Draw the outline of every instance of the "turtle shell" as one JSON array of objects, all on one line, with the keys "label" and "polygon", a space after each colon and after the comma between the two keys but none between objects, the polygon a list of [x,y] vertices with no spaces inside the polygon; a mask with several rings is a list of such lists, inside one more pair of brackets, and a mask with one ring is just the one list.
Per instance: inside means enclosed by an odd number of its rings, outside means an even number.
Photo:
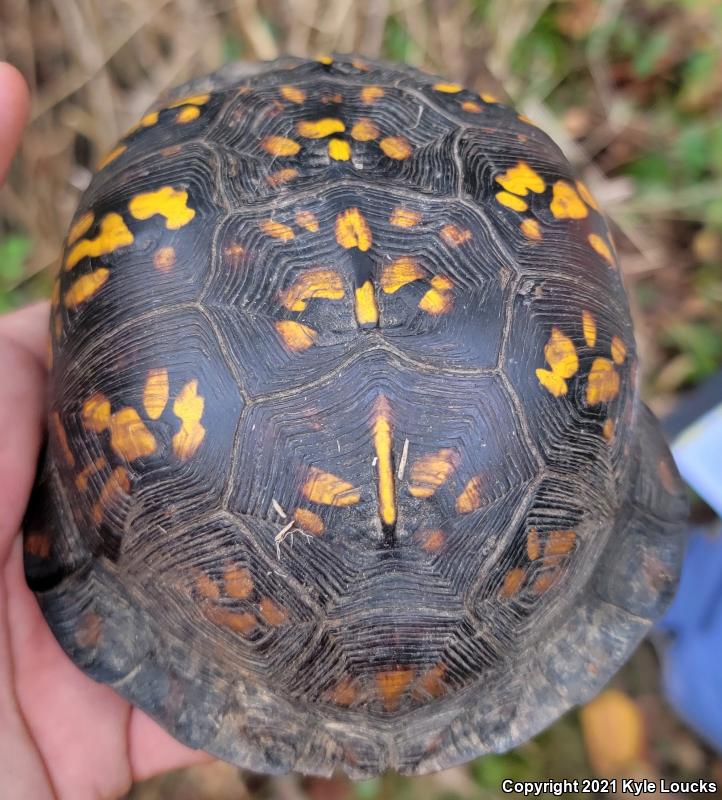
[{"label": "turtle shell", "polygon": [[287,59],[249,69],[236,65],[175,91],[143,117],[100,163],[69,230],[52,307],[52,391],[47,452],[25,526],[27,577],[58,640],[77,665],[148,712],[180,740],[255,771],[328,774],[337,767],[358,778],[391,769],[410,774],[435,770],[520,743],[599,690],[629,654],[671,598],[678,576],[686,502],[657,423],[638,397],[633,329],[612,241],[598,204],[548,136],[505,104],[419,72],[344,56],[310,61]]}]

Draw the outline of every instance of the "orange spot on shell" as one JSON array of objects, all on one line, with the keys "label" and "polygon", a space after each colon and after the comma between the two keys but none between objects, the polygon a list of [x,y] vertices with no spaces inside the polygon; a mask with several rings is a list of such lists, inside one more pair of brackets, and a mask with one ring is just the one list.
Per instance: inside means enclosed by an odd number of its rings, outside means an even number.
[{"label": "orange spot on shell", "polygon": [[42,559],[47,559],[50,555],[52,544],[50,536],[47,531],[38,532],[38,530],[25,534],[23,541],[23,548],[25,553]]},{"label": "orange spot on shell", "polygon": [[140,417],[137,411],[131,407],[124,407],[110,417],[110,443],[112,448],[120,457],[129,462],[153,454],[156,449],[156,440]]},{"label": "orange spot on shell", "polygon": [[64,298],[64,303],[67,308],[71,310],[76,310],[78,306],[92,298],[106,283],[110,274],[109,269],[101,267],[76,279],[65,293]]},{"label": "orange spot on shell", "polygon": [[598,255],[599,255],[612,266],[615,266],[615,264],[612,252],[610,248],[602,237],[594,233],[588,234],[588,242]]},{"label": "orange spot on shell", "polygon": [[542,594],[549,590],[557,583],[561,576],[561,570],[557,569],[550,569],[540,574],[531,586],[531,590],[536,594]]},{"label": "orange spot on shell", "polygon": [[83,492],[87,490],[89,479],[94,473],[98,473],[107,466],[107,460],[103,457],[98,457],[95,461],[88,465],[75,476],[75,485],[78,490]]},{"label": "orange spot on shell", "polygon": [[335,225],[335,239],[342,248],[349,249],[356,247],[362,251],[367,251],[372,243],[372,237],[370,227],[358,208],[352,207],[338,214]]},{"label": "orange spot on shell", "polygon": [[375,122],[367,118],[360,118],[353,126],[351,130],[351,136],[354,140],[363,142],[377,139],[380,135],[380,130]]},{"label": "orange spot on shell", "polygon": [[364,104],[372,104],[385,95],[385,91],[382,87],[374,85],[363,87],[360,94],[361,100]]},{"label": "orange spot on shell", "polygon": [[574,188],[568,182],[561,180],[557,180],[553,186],[553,196],[550,205],[550,209],[553,215],[557,219],[581,219],[588,216],[588,209]]},{"label": "orange spot on shell", "polygon": [[609,443],[614,438],[615,430],[615,423],[613,419],[609,418],[604,421],[602,430],[602,434],[605,440]]},{"label": "orange spot on shell", "polygon": [[296,86],[288,85],[280,86],[280,95],[286,100],[298,104],[302,103],[306,100],[307,96],[306,92],[302,89]]},{"label": "orange spot on shell", "polygon": [[176,189],[170,186],[163,186],[157,190],[138,194],[131,199],[128,204],[129,211],[134,218],[140,220],[145,220],[157,215],[165,217],[165,227],[170,230],[177,230],[189,223],[196,216],[196,211],[188,205],[188,191]]},{"label": "orange spot on shell", "polygon": [[89,398],[83,405],[82,413],[82,417],[85,427],[98,433],[108,428],[110,424],[111,412],[111,406],[109,400],[102,393],[97,393]]},{"label": "orange spot on shell", "polygon": [[269,136],[262,140],[261,145],[266,152],[275,157],[288,157],[296,155],[301,150],[301,145],[297,142],[289,138],[278,136]]},{"label": "orange spot on shell", "polygon": [[279,627],[285,622],[288,617],[287,610],[279,606],[269,597],[262,597],[259,607],[262,618],[270,625],[274,627]]},{"label": "orange spot on shell", "polygon": [[122,144],[117,146],[106,154],[98,163],[97,168],[99,171],[105,168],[123,154],[127,150],[127,146]]},{"label": "orange spot on shell", "polygon": [[85,234],[89,230],[93,223],[95,218],[92,211],[88,211],[83,214],[74,221],[69,230],[67,237],[67,244],[71,245]]},{"label": "orange spot on shell", "polygon": [[582,314],[582,321],[583,333],[587,347],[594,347],[597,336],[597,327],[595,318],[589,311],[584,310]]},{"label": "orange spot on shell", "polygon": [[556,556],[563,556],[569,554],[574,548],[576,540],[576,532],[573,530],[555,530],[548,533],[545,541],[544,550],[544,554],[545,558]]},{"label": "orange spot on shell", "polygon": [[463,90],[463,86],[461,84],[450,82],[438,82],[433,85],[433,90],[443,93],[457,93]]},{"label": "orange spot on shell", "polygon": [[495,178],[496,182],[500,184],[503,188],[507,192],[517,195],[526,196],[529,192],[540,193],[544,191],[546,184],[539,174],[525,161],[519,161],[516,165],[511,167],[504,173]]},{"label": "orange spot on shell", "polygon": [[544,349],[545,360],[551,367],[551,371],[544,369],[536,369],[536,376],[541,384],[556,397],[566,394],[568,389],[566,379],[570,378],[577,372],[579,364],[575,346],[570,338],[565,335],[557,328],[553,326],[550,338]]},{"label": "orange spot on shell", "polygon": [[358,503],[360,499],[360,492],[351,484],[337,476],[314,467],[309,467],[306,480],[301,490],[304,495],[313,502],[321,504],[342,507]]},{"label": "orange spot on shell", "polygon": [[328,152],[330,159],[338,161],[346,161],[350,159],[352,154],[351,148],[349,144],[346,140],[334,137],[329,140],[328,147]]},{"label": "orange spot on shell", "polygon": [[264,233],[274,238],[284,241],[292,240],[295,236],[293,229],[282,223],[269,219],[264,219],[259,224]]},{"label": "orange spot on shell", "polygon": [[323,118],[315,121],[303,120],[297,124],[297,130],[299,134],[305,138],[317,139],[324,138],[333,134],[345,131],[345,125],[342,120],[334,118]]},{"label": "orange spot on shell", "polygon": [[195,95],[185,96],[171,102],[166,108],[171,109],[187,105],[193,105],[197,106],[206,104],[210,98],[210,93],[201,93]]},{"label": "orange spot on shell", "polygon": [[396,207],[392,212],[389,221],[392,226],[403,228],[411,228],[418,224],[421,220],[421,214],[414,210],[401,207]]},{"label": "orange spot on shell", "polygon": [[79,619],[74,638],[77,645],[84,649],[94,648],[98,646],[102,637],[102,621],[100,616],[94,612],[88,611],[81,615]]},{"label": "orange spot on shell", "polygon": [[254,583],[250,571],[246,568],[231,567],[225,570],[223,578],[226,594],[231,597],[238,599],[246,599],[252,594]]},{"label": "orange spot on shell", "polygon": [[528,205],[524,200],[517,196],[508,192],[503,191],[497,193],[495,196],[496,200],[502,205],[516,211],[522,212],[528,210]]},{"label": "orange spot on shell", "polygon": [[536,529],[537,528],[532,528],[528,533],[526,547],[527,555],[530,560],[535,560],[539,558],[541,554],[541,547],[540,538]]},{"label": "orange spot on shell", "polygon": [[473,101],[466,100],[461,104],[461,108],[468,113],[479,113],[483,110],[481,105]]},{"label": "orange spot on shell", "polygon": [[375,326],[378,321],[379,313],[376,301],[374,285],[370,280],[366,280],[361,286],[356,288],[354,293],[355,301],[355,314],[358,325],[364,327]]},{"label": "orange spot on shell", "polygon": [[530,218],[526,218],[521,222],[520,227],[522,233],[526,238],[537,241],[542,239],[542,233],[538,221]]},{"label": "orange spot on shell", "polygon": [[85,238],[78,241],[70,250],[65,259],[65,269],[71,269],[85,257],[97,257],[108,254],[119,248],[127,246],[133,243],[134,237],[119,214],[113,212],[106,215],[101,219],[96,237],[92,239]]},{"label": "orange spot on shell", "polygon": [[443,448],[437,451],[427,454],[414,461],[410,469],[408,490],[411,495],[418,498],[427,498],[432,496],[449,478],[458,465],[459,461],[458,453],[453,448]]},{"label": "orange spot on shell", "polygon": [[395,160],[403,160],[409,157],[412,153],[412,147],[409,141],[403,136],[384,137],[380,142],[381,149],[386,156]]},{"label": "orange spot on shell", "polygon": [[462,229],[452,224],[446,224],[441,229],[441,236],[445,243],[453,247],[457,247],[469,241],[472,237],[471,231],[467,229]]},{"label": "orange spot on shell", "polygon": [[186,460],[194,455],[200,446],[205,436],[206,430],[200,421],[203,415],[205,403],[204,398],[198,394],[198,380],[194,379],[185,384],[177,395],[173,405],[173,413],[181,422],[181,428],[172,438],[173,453],[181,460]]},{"label": "orange spot on shell", "polygon": [[318,268],[301,273],[293,282],[290,287],[282,292],[280,298],[282,305],[289,310],[298,312],[306,309],[308,301],[314,299],[325,299],[338,300],[344,298],[344,287],[340,275],[334,269]]},{"label": "orange spot on shell", "polygon": [[353,679],[349,678],[345,678],[326,695],[328,700],[336,705],[349,706],[354,703],[358,696],[358,690],[354,683]]},{"label": "orange spot on shell", "polygon": [[155,420],[159,419],[163,412],[167,404],[169,396],[169,381],[167,369],[151,369],[148,373],[143,392],[143,405],[146,413],[149,418]]},{"label": "orange spot on shell", "polygon": [[301,323],[291,320],[281,320],[274,323],[275,328],[281,337],[287,348],[295,352],[299,352],[307,349],[312,346],[317,336],[317,332],[313,329]]},{"label": "orange spot on shell", "polygon": [[377,687],[383,701],[384,706],[387,711],[392,711],[396,709],[402,696],[413,679],[415,672],[413,669],[396,669],[394,670],[377,673],[376,678]]},{"label": "orange spot on shell", "polygon": [[282,185],[291,181],[298,177],[299,171],[294,168],[285,168],[276,171],[270,174],[266,177],[266,181],[269,185],[274,187]]},{"label": "orange spot on shell", "polygon": [[611,343],[611,347],[610,351],[615,364],[622,365],[626,357],[626,346],[619,336],[613,336]]},{"label": "orange spot on shell", "polygon": [[420,309],[432,315],[438,315],[447,313],[453,308],[453,296],[450,290],[453,286],[450,280],[445,276],[437,275],[432,278],[430,282],[432,288],[427,291],[422,297],[418,304]]},{"label": "orange spot on shell", "polygon": [[118,467],[112,471],[103,487],[99,500],[93,507],[91,512],[93,519],[97,525],[101,523],[106,510],[118,501],[119,497],[129,495],[131,486],[129,476],[127,470],[123,467]]},{"label": "orange spot on shell", "polygon": [[432,529],[428,530],[423,530],[418,533],[417,536],[421,543],[421,549],[428,553],[436,552],[441,549],[446,539],[446,534],[440,529]]},{"label": "orange spot on shell", "polygon": [[419,679],[414,688],[413,693],[415,697],[423,696],[425,695],[435,699],[441,697],[446,691],[446,687],[443,680],[446,672],[446,668],[444,664],[437,664],[422,675]]},{"label": "orange spot on shell", "polygon": [[293,515],[295,522],[303,531],[317,536],[322,534],[324,530],[324,524],[320,516],[308,509],[297,507]]},{"label": "orange spot on shell", "polygon": [[588,405],[594,405],[611,401],[619,393],[620,385],[620,378],[612,362],[604,358],[595,358],[590,371],[586,391],[586,401]]},{"label": "orange spot on shell", "polygon": [[202,612],[207,619],[217,625],[226,628],[243,635],[249,635],[257,624],[256,616],[248,612],[235,612],[214,606],[202,608]]},{"label": "orange spot on shell", "polygon": [[475,476],[468,482],[463,490],[456,500],[455,506],[457,513],[468,513],[480,507],[482,503],[483,482],[480,476]]},{"label": "orange spot on shell", "polygon": [[176,252],[174,247],[170,246],[166,246],[158,249],[153,256],[153,264],[155,268],[162,272],[169,273],[176,262]]},{"label": "orange spot on shell", "polygon": [[390,264],[383,267],[380,282],[381,287],[383,291],[390,294],[394,293],[407,284],[424,277],[424,271],[412,257],[404,256],[397,259]]},{"label": "orange spot on shell", "polygon": [[199,118],[201,112],[197,106],[189,105],[181,109],[180,109],[176,116],[176,122],[179,124],[187,124]]},{"label": "orange spot on shell", "polygon": [[583,201],[589,206],[595,210],[599,211],[599,206],[596,200],[584,183],[580,181],[576,181],[576,188]]},{"label": "orange spot on shell", "polygon": [[216,582],[207,574],[199,571],[195,579],[195,587],[202,597],[212,600],[217,600],[221,598],[220,590]]},{"label": "orange spot on shell", "polygon": [[298,211],[295,215],[295,220],[297,225],[310,232],[317,232],[319,229],[319,223],[315,215],[309,211]]},{"label": "orange spot on shell", "polygon": [[524,570],[518,567],[510,570],[506,575],[498,594],[500,599],[508,599],[517,594],[523,582],[525,575]]}]

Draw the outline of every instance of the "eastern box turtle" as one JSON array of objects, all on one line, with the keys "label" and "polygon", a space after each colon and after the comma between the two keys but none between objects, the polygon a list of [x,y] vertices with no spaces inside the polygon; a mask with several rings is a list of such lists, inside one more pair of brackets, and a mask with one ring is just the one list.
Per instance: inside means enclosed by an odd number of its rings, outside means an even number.
[{"label": "eastern box turtle", "polygon": [[596,201],[546,134],[507,105],[417,71],[343,56],[312,61],[285,58],[243,75],[233,66],[180,88],[144,116],[102,161],[69,230],[52,308],[52,386],[47,454],[24,527],[27,577],[58,640],[77,665],[152,715],[181,741],[253,770],[370,776],[386,769],[418,774],[515,746],[600,690],[669,602],[678,576],[686,501],[658,424],[638,397],[633,329],[611,237]]}]

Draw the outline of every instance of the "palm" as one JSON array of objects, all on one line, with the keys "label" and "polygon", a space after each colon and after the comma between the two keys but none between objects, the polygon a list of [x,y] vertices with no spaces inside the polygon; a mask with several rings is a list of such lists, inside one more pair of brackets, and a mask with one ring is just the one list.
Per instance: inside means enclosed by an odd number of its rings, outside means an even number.
[{"label": "palm", "polygon": [[[126,792],[132,780],[209,757],[180,745],[140,711],[134,709],[111,690],[90,680],[65,656],[44,621],[35,598],[25,584],[19,530],[30,491],[42,437],[46,372],[43,365],[49,307],[43,303],[0,318],[0,796],[40,799],[49,798],[114,798]],[[17,73],[0,64],[0,180],[22,125],[25,94]]]}]

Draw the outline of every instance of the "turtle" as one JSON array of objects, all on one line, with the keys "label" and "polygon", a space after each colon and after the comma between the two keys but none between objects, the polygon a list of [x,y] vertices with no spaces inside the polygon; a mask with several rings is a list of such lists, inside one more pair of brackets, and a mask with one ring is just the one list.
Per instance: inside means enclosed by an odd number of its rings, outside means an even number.
[{"label": "turtle", "polygon": [[254,66],[232,65],[169,92],[102,158],[69,228],[51,304],[51,376],[47,443],[24,526],[26,577],[56,638],[78,667],[146,711],[180,741],[255,772],[370,776],[389,770],[418,775],[515,747],[600,691],[669,603],[678,581],[687,501],[658,422],[640,398],[634,333],[615,248],[598,202],[550,138],[529,119],[493,96],[414,69],[346,54],[310,60],[288,57]]}]

